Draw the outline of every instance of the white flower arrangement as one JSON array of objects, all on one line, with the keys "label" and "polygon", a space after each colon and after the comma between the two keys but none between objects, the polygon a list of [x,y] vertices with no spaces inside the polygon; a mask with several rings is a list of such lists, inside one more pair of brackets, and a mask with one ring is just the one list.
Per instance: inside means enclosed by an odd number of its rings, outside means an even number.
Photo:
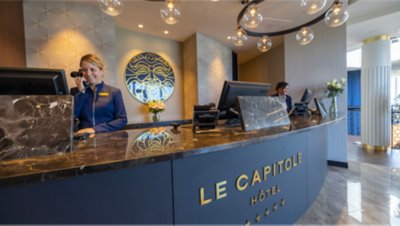
[{"label": "white flower arrangement", "polygon": [[339,94],[343,93],[346,83],[346,79],[342,77],[341,79],[333,79],[332,81],[328,81],[326,84],[327,89],[328,93],[328,97],[335,97]]}]

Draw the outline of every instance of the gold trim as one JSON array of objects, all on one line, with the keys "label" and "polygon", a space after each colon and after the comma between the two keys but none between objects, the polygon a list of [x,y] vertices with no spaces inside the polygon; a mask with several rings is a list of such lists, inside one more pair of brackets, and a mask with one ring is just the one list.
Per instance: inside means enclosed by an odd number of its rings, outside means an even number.
[{"label": "gold trim", "polygon": [[374,37],[373,37],[365,39],[364,41],[363,39],[363,43],[364,45],[367,44],[377,41],[381,41],[381,40],[383,41],[390,40],[390,36],[388,35],[379,35]]},{"label": "gold trim", "polygon": [[378,146],[380,145],[374,146],[366,144],[362,144],[362,149],[364,149],[368,151],[370,150],[375,151],[386,151],[390,148],[387,146]]}]

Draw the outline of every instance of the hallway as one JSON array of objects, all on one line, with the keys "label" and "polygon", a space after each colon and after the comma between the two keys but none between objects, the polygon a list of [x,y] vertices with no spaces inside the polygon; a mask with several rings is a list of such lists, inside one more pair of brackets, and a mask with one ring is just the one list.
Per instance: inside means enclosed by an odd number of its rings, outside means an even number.
[{"label": "hallway", "polygon": [[391,150],[387,152],[376,153],[363,151],[360,147],[359,142],[359,137],[348,136],[348,157],[349,169],[328,166],[328,174],[323,187],[315,202],[307,212],[296,224],[356,224],[360,225],[371,224],[400,225],[400,150]]}]

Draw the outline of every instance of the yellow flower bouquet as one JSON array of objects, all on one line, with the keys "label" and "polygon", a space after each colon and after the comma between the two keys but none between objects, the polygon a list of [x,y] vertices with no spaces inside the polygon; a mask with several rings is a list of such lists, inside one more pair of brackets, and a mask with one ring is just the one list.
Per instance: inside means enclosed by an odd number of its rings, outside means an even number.
[{"label": "yellow flower bouquet", "polygon": [[165,105],[163,101],[159,100],[152,100],[148,102],[147,105],[149,108],[149,112],[154,114],[153,117],[153,122],[158,122],[160,120],[159,113],[165,110]]}]

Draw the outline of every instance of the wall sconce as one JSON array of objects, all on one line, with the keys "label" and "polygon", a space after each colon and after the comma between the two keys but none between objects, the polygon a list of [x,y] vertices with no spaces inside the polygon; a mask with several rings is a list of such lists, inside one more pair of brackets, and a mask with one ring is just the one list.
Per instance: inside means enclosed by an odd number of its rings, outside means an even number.
[{"label": "wall sconce", "polygon": [[122,12],[124,5],[122,1],[123,0],[98,0],[100,8],[103,12],[111,16],[116,16],[120,14]]},{"label": "wall sconce", "polygon": [[[282,35],[298,31],[296,35],[296,40],[302,45],[307,45],[312,41],[315,35],[310,26],[324,19],[326,24],[331,27],[336,27],[345,23],[348,19],[349,15],[343,3],[339,0],[335,0],[331,6],[326,12],[314,19],[304,24],[285,30],[273,32],[257,32],[249,30],[257,27],[262,21],[262,15],[257,12],[257,5],[265,1],[263,0],[253,0],[249,2],[248,1],[237,17],[237,27],[236,34],[231,38],[236,46],[242,46],[247,39],[247,36],[258,37],[261,39],[257,42],[257,47],[260,51],[265,52],[271,48],[272,44],[269,37]],[[327,0],[301,0],[300,6],[306,14],[315,14],[321,11],[326,4]],[[246,38],[239,39],[238,31],[245,34]]]}]

